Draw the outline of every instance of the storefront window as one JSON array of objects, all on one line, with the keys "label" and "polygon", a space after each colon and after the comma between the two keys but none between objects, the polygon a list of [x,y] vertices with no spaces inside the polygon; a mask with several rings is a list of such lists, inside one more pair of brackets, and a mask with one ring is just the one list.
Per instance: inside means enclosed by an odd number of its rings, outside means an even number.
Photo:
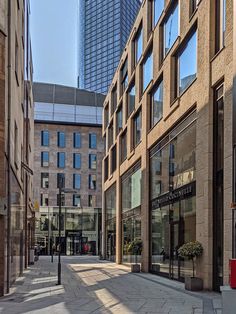
[{"label": "storefront window", "polygon": [[129,175],[124,179],[122,181],[122,211],[124,212],[137,207],[141,205],[141,170],[139,167],[139,169]]},{"label": "storefront window", "polygon": [[[139,216],[135,216],[123,220],[123,259],[122,257],[123,263],[132,263],[136,262],[136,258],[134,254],[129,250],[129,247],[132,242],[133,241],[141,239],[141,217]],[[140,262],[140,255],[138,255],[137,258],[137,262]]]},{"label": "storefront window", "polygon": [[107,259],[114,261],[115,261],[116,249],[116,185],[114,184],[106,191],[105,195],[105,199],[106,217],[105,215],[106,223],[106,255]]}]

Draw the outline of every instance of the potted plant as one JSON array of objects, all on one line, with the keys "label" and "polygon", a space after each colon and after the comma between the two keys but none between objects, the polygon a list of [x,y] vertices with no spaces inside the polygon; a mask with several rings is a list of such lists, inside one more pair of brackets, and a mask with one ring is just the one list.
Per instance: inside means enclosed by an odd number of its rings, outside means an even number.
[{"label": "potted plant", "polygon": [[140,272],[140,264],[137,263],[137,255],[140,255],[142,251],[142,243],[141,239],[135,239],[134,241],[130,242],[128,246],[127,251],[133,255],[135,255],[135,264],[131,264],[131,272],[136,272],[134,273]]},{"label": "potted plant", "polygon": [[183,258],[187,258],[192,261],[192,276],[190,277],[185,277],[185,289],[187,290],[194,291],[198,291],[203,289],[203,280],[200,278],[195,277],[195,262],[196,258],[201,256],[203,253],[203,248],[201,243],[197,241],[193,241],[195,242],[189,242],[181,246],[178,250],[178,255]]}]

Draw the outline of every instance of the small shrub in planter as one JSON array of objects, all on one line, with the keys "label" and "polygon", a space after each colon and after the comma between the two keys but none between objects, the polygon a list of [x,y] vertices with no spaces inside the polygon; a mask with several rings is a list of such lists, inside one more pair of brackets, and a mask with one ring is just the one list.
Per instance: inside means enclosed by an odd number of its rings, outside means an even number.
[{"label": "small shrub in planter", "polygon": [[142,240],[138,239],[133,240],[135,241],[130,242],[127,248],[127,251],[132,254],[135,255],[135,264],[132,264],[131,267],[131,271],[134,272],[140,272],[140,266],[137,262],[137,255],[140,255],[142,251]]},{"label": "small shrub in planter", "polygon": [[183,258],[187,258],[192,261],[192,270],[193,272],[192,277],[186,277],[185,280],[185,289],[195,291],[202,290],[203,286],[203,282],[202,279],[198,278],[195,277],[195,259],[203,255],[203,248],[201,243],[197,241],[193,241],[195,242],[189,242],[181,246],[178,250],[178,255]]}]

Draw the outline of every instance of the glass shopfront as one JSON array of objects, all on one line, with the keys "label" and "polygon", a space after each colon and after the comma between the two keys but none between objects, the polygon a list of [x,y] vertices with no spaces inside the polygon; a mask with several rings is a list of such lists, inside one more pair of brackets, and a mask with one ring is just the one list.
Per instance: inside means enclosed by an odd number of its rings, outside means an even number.
[{"label": "glass shopfront", "polygon": [[155,146],[151,152],[150,157],[151,199],[150,203],[151,211],[151,261],[150,265],[151,271],[168,277],[174,279],[183,280],[186,275],[191,274],[191,261],[178,257],[178,248],[185,243],[196,240],[196,206],[195,169],[196,134],[195,113],[193,113],[174,129],[159,143]]},{"label": "glass shopfront", "polygon": [[[122,252],[123,250],[122,259],[122,263],[130,263],[135,262],[136,258],[129,248],[132,242],[141,239],[141,218],[140,214],[141,210],[141,167],[140,162],[134,166],[126,173],[122,177]],[[136,257],[139,263],[141,256]]]},{"label": "glass shopfront", "polygon": [[115,261],[116,251],[116,184],[114,184],[106,191],[105,196],[105,201],[106,213],[105,217],[106,221],[106,257],[108,260]]}]

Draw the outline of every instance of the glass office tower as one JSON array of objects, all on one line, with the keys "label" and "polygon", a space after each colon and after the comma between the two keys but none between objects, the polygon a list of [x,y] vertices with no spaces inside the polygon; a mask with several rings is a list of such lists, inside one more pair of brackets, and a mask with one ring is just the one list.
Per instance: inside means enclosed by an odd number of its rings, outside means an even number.
[{"label": "glass office tower", "polygon": [[78,83],[79,88],[85,89],[102,93],[107,93],[110,84],[119,61],[135,19],[140,7],[141,1],[139,0],[95,0],[79,0],[79,59],[78,64],[79,68]]}]

